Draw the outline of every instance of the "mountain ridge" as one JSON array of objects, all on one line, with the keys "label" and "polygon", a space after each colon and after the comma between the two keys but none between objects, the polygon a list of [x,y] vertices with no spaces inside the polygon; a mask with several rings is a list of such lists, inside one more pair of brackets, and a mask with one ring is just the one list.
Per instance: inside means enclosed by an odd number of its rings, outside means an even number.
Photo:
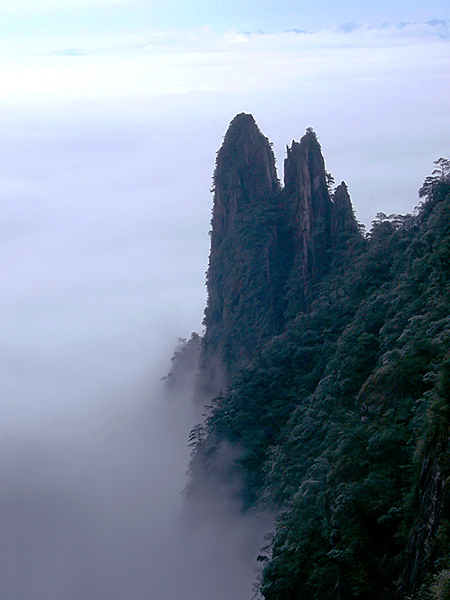
[{"label": "mountain ridge", "polygon": [[[211,226],[211,246],[207,276],[208,297],[205,312],[201,369],[204,392],[214,395],[227,386],[235,372],[250,363],[264,342],[282,330],[294,313],[308,305],[312,287],[329,268],[331,256],[339,244],[338,240],[350,233],[358,236],[359,230],[345,183],[338,188],[336,205],[330,195],[324,161],[317,135],[309,128],[299,142],[293,141],[284,163],[284,188],[279,185],[271,144],[259,130],[252,116],[241,112],[231,122],[217,157],[213,180],[214,199]],[[253,306],[252,315],[248,313],[251,302]]]},{"label": "mountain ridge", "polygon": [[226,495],[245,512],[275,511],[278,515],[270,548],[259,557],[264,566],[258,588],[266,600],[324,599],[329,600],[445,600],[450,594],[450,408],[450,161],[441,158],[419,192],[423,201],[415,215],[377,215],[369,234],[364,236],[356,220],[345,182],[332,189],[316,134],[310,129],[286,151],[284,188],[273,177],[271,145],[258,129],[252,116],[240,114],[231,123],[216,163],[207,304],[198,375],[197,398],[208,403],[206,419],[192,433],[193,452],[186,502]]}]

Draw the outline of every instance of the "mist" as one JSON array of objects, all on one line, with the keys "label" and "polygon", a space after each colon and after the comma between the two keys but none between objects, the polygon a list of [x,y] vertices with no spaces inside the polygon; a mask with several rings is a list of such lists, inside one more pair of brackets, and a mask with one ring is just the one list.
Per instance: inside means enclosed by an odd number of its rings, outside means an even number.
[{"label": "mist", "polygon": [[24,29],[0,41],[2,52],[0,191],[1,304],[0,323],[0,597],[10,600],[175,600],[250,600],[257,567],[255,559],[270,530],[270,518],[240,517],[239,508],[222,497],[198,499],[192,510],[182,509],[189,462],[188,432],[202,417],[192,403],[192,381],[170,395],[161,379],[167,374],[178,338],[202,331],[211,208],[211,181],[216,153],[231,119],[239,112],[252,112],[263,133],[273,142],[281,179],[285,146],[311,126],[316,130],[330,174],[347,182],[358,220],[369,226],[376,213],[411,213],[418,201],[417,191],[439,157],[448,155],[449,120],[448,91],[448,22],[337,28],[304,34],[293,29],[271,34],[214,31],[210,26],[174,33],[142,29],[93,35],[84,27],[69,36],[56,27],[49,36],[30,20]]},{"label": "mist", "polygon": [[[198,502],[195,521],[183,515],[183,494],[190,457],[189,432],[202,416],[192,402],[192,371],[181,389],[169,393],[162,378],[168,373],[178,338],[200,331],[205,297],[204,280],[208,254],[209,191],[214,154],[206,159],[200,128],[194,155],[187,150],[193,138],[184,139],[163,124],[102,119],[82,112],[50,116],[43,110],[27,120],[11,119],[3,129],[2,273],[0,447],[0,596],[11,600],[144,599],[246,600],[252,597],[257,555],[268,526],[240,516],[235,507],[222,502],[218,511]],[[192,169],[192,160],[206,163],[200,171]]]},{"label": "mist", "polygon": [[0,595],[20,600],[111,599],[208,599],[250,598],[255,574],[255,557],[262,542],[262,531],[223,505],[212,517],[205,504],[205,519],[197,519],[195,528],[183,526],[181,493],[185,484],[188,462],[187,437],[194,420],[193,408],[183,395],[168,397],[163,384],[157,384],[144,375],[115,389],[106,387],[98,397],[90,398],[90,412],[64,423],[60,421],[41,425],[32,432],[4,436],[1,445],[0,474],[2,485],[0,504]]}]

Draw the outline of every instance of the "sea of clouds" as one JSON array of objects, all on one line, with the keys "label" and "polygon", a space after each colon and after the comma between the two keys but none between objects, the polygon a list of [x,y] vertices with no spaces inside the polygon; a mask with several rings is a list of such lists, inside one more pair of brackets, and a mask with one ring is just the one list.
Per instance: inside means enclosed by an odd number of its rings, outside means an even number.
[{"label": "sea of clouds", "polygon": [[358,218],[369,226],[376,213],[411,212],[418,201],[417,190],[439,156],[448,156],[450,117],[448,101],[448,22],[394,26],[348,26],[314,34],[291,31],[274,34],[232,32],[217,34],[211,27],[182,33],[142,33],[127,36],[17,39],[2,44],[0,192],[1,296],[0,389],[0,596],[17,600],[124,599],[249,600],[255,575],[255,559],[268,525],[240,519],[232,510],[209,511],[190,529],[179,524],[189,459],[188,434],[199,418],[190,404],[191,390],[167,398],[162,381],[178,338],[201,330],[209,240],[208,235],[212,197],[210,191],[215,156],[230,120],[238,111],[252,112],[264,134],[273,142],[281,178],[285,146],[311,126],[317,131],[329,170],[337,180],[346,179]]}]

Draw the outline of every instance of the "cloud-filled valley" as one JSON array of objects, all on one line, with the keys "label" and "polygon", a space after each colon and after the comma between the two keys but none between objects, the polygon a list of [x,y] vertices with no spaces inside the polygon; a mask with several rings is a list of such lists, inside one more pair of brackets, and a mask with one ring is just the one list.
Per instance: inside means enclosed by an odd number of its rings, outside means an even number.
[{"label": "cloud-filled valley", "polygon": [[[215,157],[230,119],[238,112],[250,112],[273,144],[281,180],[286,144],[312,126],[319,136],[331,175],[347,182],[358,219],[368,226],[377,212],[410,213],[418,202],[417,191],[439,156],[447,156],[450,116],[448,101],[449,21],[405,25],[329,27],[308,32],[244,33],[237,27],[218,32],[213,26],[157,31],[81,32],[30,36],[27,27],[0,40],[3,55],[0,124],[2,137],[0,184],[1,305],[0,502],[0,597],[18,600],[149,600],[251,600],[256,556],[269,525],[239,518],[231,508],[188,530],[181,526],[182,496],[189,461],[188,434],[201,416],[192,407],[189,388],[176,397],[166,397],[160,378],[167,374],[177,339],[202,329],[211,209],[211,182]],[[94,10],[106,10],[108,3],[98,2]]]}]

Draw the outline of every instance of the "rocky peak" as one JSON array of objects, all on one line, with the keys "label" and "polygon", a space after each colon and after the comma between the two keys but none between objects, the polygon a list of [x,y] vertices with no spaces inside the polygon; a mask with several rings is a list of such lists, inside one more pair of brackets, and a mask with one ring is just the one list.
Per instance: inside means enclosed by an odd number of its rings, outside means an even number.
[{"label": "rocky peak", "polygon": [[313,130],[309,128],[299,142],[293,141],[285,161],[284,189],[280,190],[271,143],[259,130],[252,115],[241,113],[232,120],[217,155],[214,177],[214,200],[212,217],[211,244],[207,282],[208,299],[204,319],[205,330],[201,359],[201,385],[207,397],[221,392],[232,379],[234,373],[251,363],[261,348],[263,343],[283,330],[287,322],[301,310],[308,310],[315,285],[329,270],[333,252],[337,247],[332,236],[357,228],[346,186],[342,183],[336,191],[333,205],[329,195],[325,165],[320,145]]},{"label": "rocky peak", "polygon": [[325,165],[320,146],[315,133],[312,129],[308,129],[300,142],[292,141],[292,146],[287,148],[287,156],[284,163],[285,201],[291,213],[293,243],[296,254],[289,293],[291,298],[289,311],[291,316],[299,310],[307,308],[311,289],[315,282],[327,271],[330,261],[332,206],[327,185]]},{"label": "rocky peak", "polygon": [[234,223],[237,211],[249,204],[268,203],[270,198],[280,188],[275,166],[275,159],[270,142],[261,132],[251,114],[240,113],[231,121],[222,145],[217,155],[216,166],[214,174],[214,202],[212,224],[213,233],[217,234]]},{"label": "rocky peak", "polygon": [[287,145],[287,156],[284,163],[284,183],[286,189],[289,193],[302,187],[308,189],[309,193],[317,192],[325,184],[326,189],[326,177],[324,160],[322,155],[321,148],[315,133],[311,128],[308,128],[305,134],[298,143],[293,140],[290,149]]},{"label": "rocky peak", "polygon": [[207,279],[208,300],[204,318],[205,331],[201,361],[202,367],[202,385],[207,394],[216,393],[226,385],[235,370],[247,364],[254,358],[262,341],[274,333],[273,298],[271,279],[270,257],[276,234],[273,213],[280,187],[275,166],[275,159],[270,142],[260,131],[252,115],[241,113],[232,120],[217,156],[214,177],[214,200],[212,217],[211,246]]},{"label": "rocky peak", "polygon": [[333,196],[331,234],[334,247],[337,248],[343,245],[348,237],[357,234],[359,230],[358,224],[353,209],[346,182],[342,182],[336,189]]}]

